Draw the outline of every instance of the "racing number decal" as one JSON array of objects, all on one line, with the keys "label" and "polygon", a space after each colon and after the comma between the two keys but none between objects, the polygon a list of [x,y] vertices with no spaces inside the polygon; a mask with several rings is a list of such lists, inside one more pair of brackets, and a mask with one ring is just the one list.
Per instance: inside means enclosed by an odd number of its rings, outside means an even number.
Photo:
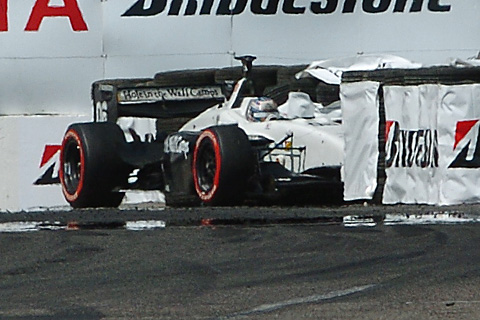
[{"label": "racing number decal", "polygon": [[[65,197],[69,202],[73,202],[77,200],[83,188],[85,169],[85,158],[83,145],[81,139],[76,131],[71,129],[66,134],[63,141],[60,157],[60,179],[62,186],[62,190]],[[74,163],[69,159],[65,159],[66,153],[71,151],[68,149],[73,147],[77,148],[79,155],[79,163]],[[78,179],[78,181],[72,181],[72,179]],[[75,168],[74,166],[79,166]]]},{"label": "racing number decal", "polygon": [[[221,154],[218,139],[214,133],[208,129],[203,131],[197,140],[194,151],[193,160],[193,173],[195,189],[198,195],[202,201],[208,202],[214,199],[220,181],[221,167]],[[208,155],[207,153],[212,151],[208,147],[209,143],[213,148],[213,155],[215,159],[215,171],[213,177],[208,177],[213,179],[207,183],[200,180],[206,179],[205,174],[209,174],[205,170],[211,170],[212,168],[207,166],[211,165],[206,158]]]}]

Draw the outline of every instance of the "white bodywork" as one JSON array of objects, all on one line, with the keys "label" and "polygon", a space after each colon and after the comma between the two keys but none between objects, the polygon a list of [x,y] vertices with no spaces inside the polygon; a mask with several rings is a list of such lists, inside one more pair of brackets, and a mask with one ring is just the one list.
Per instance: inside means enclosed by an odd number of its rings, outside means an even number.
[{"label": "white bodywork", "polygon": [[[278,107],[280,118],[274,118],[261,122],[254,122],[248,119],[247,114],[249,102],[254,98],[244,98],[239,107],[235,107],[241,87],[245,83],[245,78],[238,82],[231,98],[224,103],[210,108],[184,125],[180,131],[200,131],[211,126],[231,124],[236,124],[250,136],[263,136],[278,143],[288,135],[293,133],[292,147],[296,148],[306,147],[304,163],[291,165],[285,157],[274,158],[273,161],[278,161],[293,172],[299,172],[313,168],[328,166],[342,166],[344,157],[344,141],[341,117],[340,100],[325,107],[320,104],[312,102],[307,94],[303,93],[290,92],[286,103]],[[352,57],[326,60],[312,62],[307,68],[297,74],[297,78],[312,77],[329,84],[340,85],[342,72],[347,71],[359,71],[392,68],[420,68],[421,64],[412,62],[404,58],[392,55],[364,55]]]},{"label": "white bodywork", "polygon": [[[254,122],[247,119],[248,105],[255,97],[244,97],[239,107],[232,106],[242,82],[240,81],[232,98],[227,102],[214,106],[188,122],[179,131],[200,131],[211,126],[220,125],[237,124],[250,137],[261,136],[267,138],[277,143],[292,133],[292,138],[284,142],[282,147],[305,148],[304,154],[300,155],[291,163],[291,153],[287,149],[282,153],[275,152],[265,161],[277,161],[293,172],[300,172],[317,167],[332,166],[341,166],[343,162],[343,129],[341,123],[335,121],[339,113],[338,105],[326,108],[319,104],[315,104],[310,101],[311,105],[314,109],[314,117],[308,118],[296,117],[292,119],[286,114],[281,113],[279,118],[268,119],[262,122]],[[292,94],[286,104],[290,103],[290,109],[297,107],[302,108],[303,100]],[[279,106],[280,111],[284,106]]]}]

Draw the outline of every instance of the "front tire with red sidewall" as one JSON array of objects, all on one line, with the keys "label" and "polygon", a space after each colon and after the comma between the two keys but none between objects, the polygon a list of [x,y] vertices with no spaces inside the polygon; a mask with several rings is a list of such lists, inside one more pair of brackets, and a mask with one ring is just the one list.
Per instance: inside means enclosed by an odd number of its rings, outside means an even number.
[{"label": "front tire with red sidewall", "polygon": [[125,141],[123,133],[115,123],[88,123],[71,125],[64,136],[60,158],[60,179],[64,196],[68,203],[74,208],[97,207],[115,207],[120,204],[124,196],[123,192],[115,192],[114,188],[118,187],[125,183],[128,177],[128,169],[119,158],[118,150]]},{"label": "front tire with red sidewall", "polygon": [[194,150],[192,168],[195,190],[198,196],[203,203],[210,205],[235,205],[239,204],[244,200],[249,178],[253,175],[255,166],[255,159],[252,147],[245,132],[236,126],[218,126],[206,129],[201,133],[196,142]]}]

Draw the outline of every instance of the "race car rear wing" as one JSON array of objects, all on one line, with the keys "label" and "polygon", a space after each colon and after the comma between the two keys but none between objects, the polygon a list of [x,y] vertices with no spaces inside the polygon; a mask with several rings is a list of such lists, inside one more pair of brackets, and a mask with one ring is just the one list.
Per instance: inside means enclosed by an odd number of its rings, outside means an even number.
[{"label": "race car rear wing", "polygon": [[[95,121],[104,122],[102,121],[116,122],[118,118],[127,116],[166,119],[182,117],[187,118],[194,117],[206,109],[227,99],[233,90],[234,83],[243,77],[244,70],[240,67],[229,67],[217,69],[180,70],[157,73],[153,78],[133,79],[111,79],[95,81],[92,85],[92,97],[94,108],[94,115]],[[250,70],[250,77],[255,82],[255,95],[262,95],[267,89],[290,82],[294,79],[294,75],[299,71],[304,69],[307,65],[281,66],[264,66],[256,66]]]},{"label": "race car rear wing", "polygon": [[94,116],[95,120],[100,122],[107,121],[114,122],[120,117],[176,118],[181,117],[194,117],[206,109],[220,102],[224,101],[225,97],[221,85],[217,84],[205,85],[177,85],[165,86],[159,85],[154,79],[133,79],[129,80],[103,80],[92,83],[92,97],[94,105]]}]

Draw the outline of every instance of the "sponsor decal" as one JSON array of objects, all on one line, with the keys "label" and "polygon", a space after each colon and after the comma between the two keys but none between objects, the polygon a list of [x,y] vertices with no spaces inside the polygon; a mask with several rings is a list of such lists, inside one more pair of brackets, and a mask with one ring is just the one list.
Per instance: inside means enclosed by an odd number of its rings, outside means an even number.
[{"label": "sponsor decal", "polygon": [[43,173],[41,175],[34,183],[34,185],[40,185],[53,184],[60,183],[59,177],[60,153],[61,149],[61,145],[46,145],[41,159],[40,168],[43,169]]},{"label": "sponsor decal", "polygon": [[480,133],[479,126],[479,119],[474,120],[457,121],[455,132],[455,140],[453,148],[457,155],[448,168],[480,168],[480,141],[479,137]]},{"label": "sponsor decal", "polygon": [[313,14],[331,14],[336,12],[349,13],[354,13],[361,6],[361,10],[366,13],[376,14],[390,11],[396,13],[410,12],[411,13],[420,12],[425,9],[431,12],[449,12],[451,9],[451,5],[446,3],[446,0],[411,0],[413,1],[402,0],[325,0],[311,1],[309,6],[304,6],[300,5],[300,1],[292,0],[252,0],[248,6],[248,0],[220,0],[214,9],[214,0],[187,0],[186,6],[183,6],[183,0],[137,0],[122,16],[126,17],[139,16],[154,16],[166,12],[168,16],[177,16],[182,15],[186,16],[197,15],[238,15],[244,13],[248,7],[253,14],[260,15],[272,15],[277,14],[280,10],[284,13],[297,15],[309,12]]},{"label": "sponsor decal", "polygon": [[6,2],[9,0],[0,0],[0,31],[8,31],[8,20],[7,7],[8,3]]},{"label": "sponsor decal", "polygon": [[423,168],[434,168],[438,167],[439,154],[438,147],[438,134],[437,130],[428,129],[408,130],[404,130],[400,128],[399,122],[395,121],[386,121],[386,168],[396,167],[399,168],[410,168],[414,167]]},{"label": "sponsor decal", "polygon": [[167,138],[164,145],[164,152],[167,153],[172,153],[183,154],[186,160],[189,153],[189,142],[183,139],[183,137],[178,135],[172,135]]},{"label": "sponsor decal", "polygon": [[[353,13],[360,10],[365,13],[376,14],[388,12],[399,13],[414,13],[424,11],[442,13],[451,11],[451,5],[445,0],[317,0],[313,0],[306,6],[301,4],[300,0],[222,0],[218,1],[210,0],[187,0],[184,6],[184,0],[137,0],[121,16],[126,17],[140,17],[155,16],[165,12],[169,16],[214,15],[221,16],[242,14],[247,10],[256,15],[274,15],[280,12],[291,15],[300,15],[308,12],[317,15],[332,14],[338,12],[346,14]],[[44,19],[51,18],[65,17],[69,20],[71,29],[76,32],[88,31],[88,26],[78,4],[78,0],[63,0],[63,5],[51,4],[52,0],[36,0],[23,31],[38,32]],[[0,0],[0,32],[9,32],[9,4],[9,0]]]},{"label": "sponsor decal", "polygon": [[123,89],[118,92],[118,103],[149,103],[161,101],[170,101],[208,99],[223,99],[224,97],[220,87],[183,87],[179,88],[141,88]]},{"label": "sponsor decal", "polygon": [[[82,31],[88,31],[88,27],[79,8],[77,0],[63,0],[64,4],[63,6],[55,5],[50,5],[50,0],[36,0],[26,25],[24,31],[39,31],[43,19],[47,17],[51,18],[54,17],[65,17],[69,18],[70,23],[72,30],[77,32]],[[0,32],[5,32],[9,31],[9,26],[8,19],[9,15],[8,4],[8,0],[0,0]]]}]

